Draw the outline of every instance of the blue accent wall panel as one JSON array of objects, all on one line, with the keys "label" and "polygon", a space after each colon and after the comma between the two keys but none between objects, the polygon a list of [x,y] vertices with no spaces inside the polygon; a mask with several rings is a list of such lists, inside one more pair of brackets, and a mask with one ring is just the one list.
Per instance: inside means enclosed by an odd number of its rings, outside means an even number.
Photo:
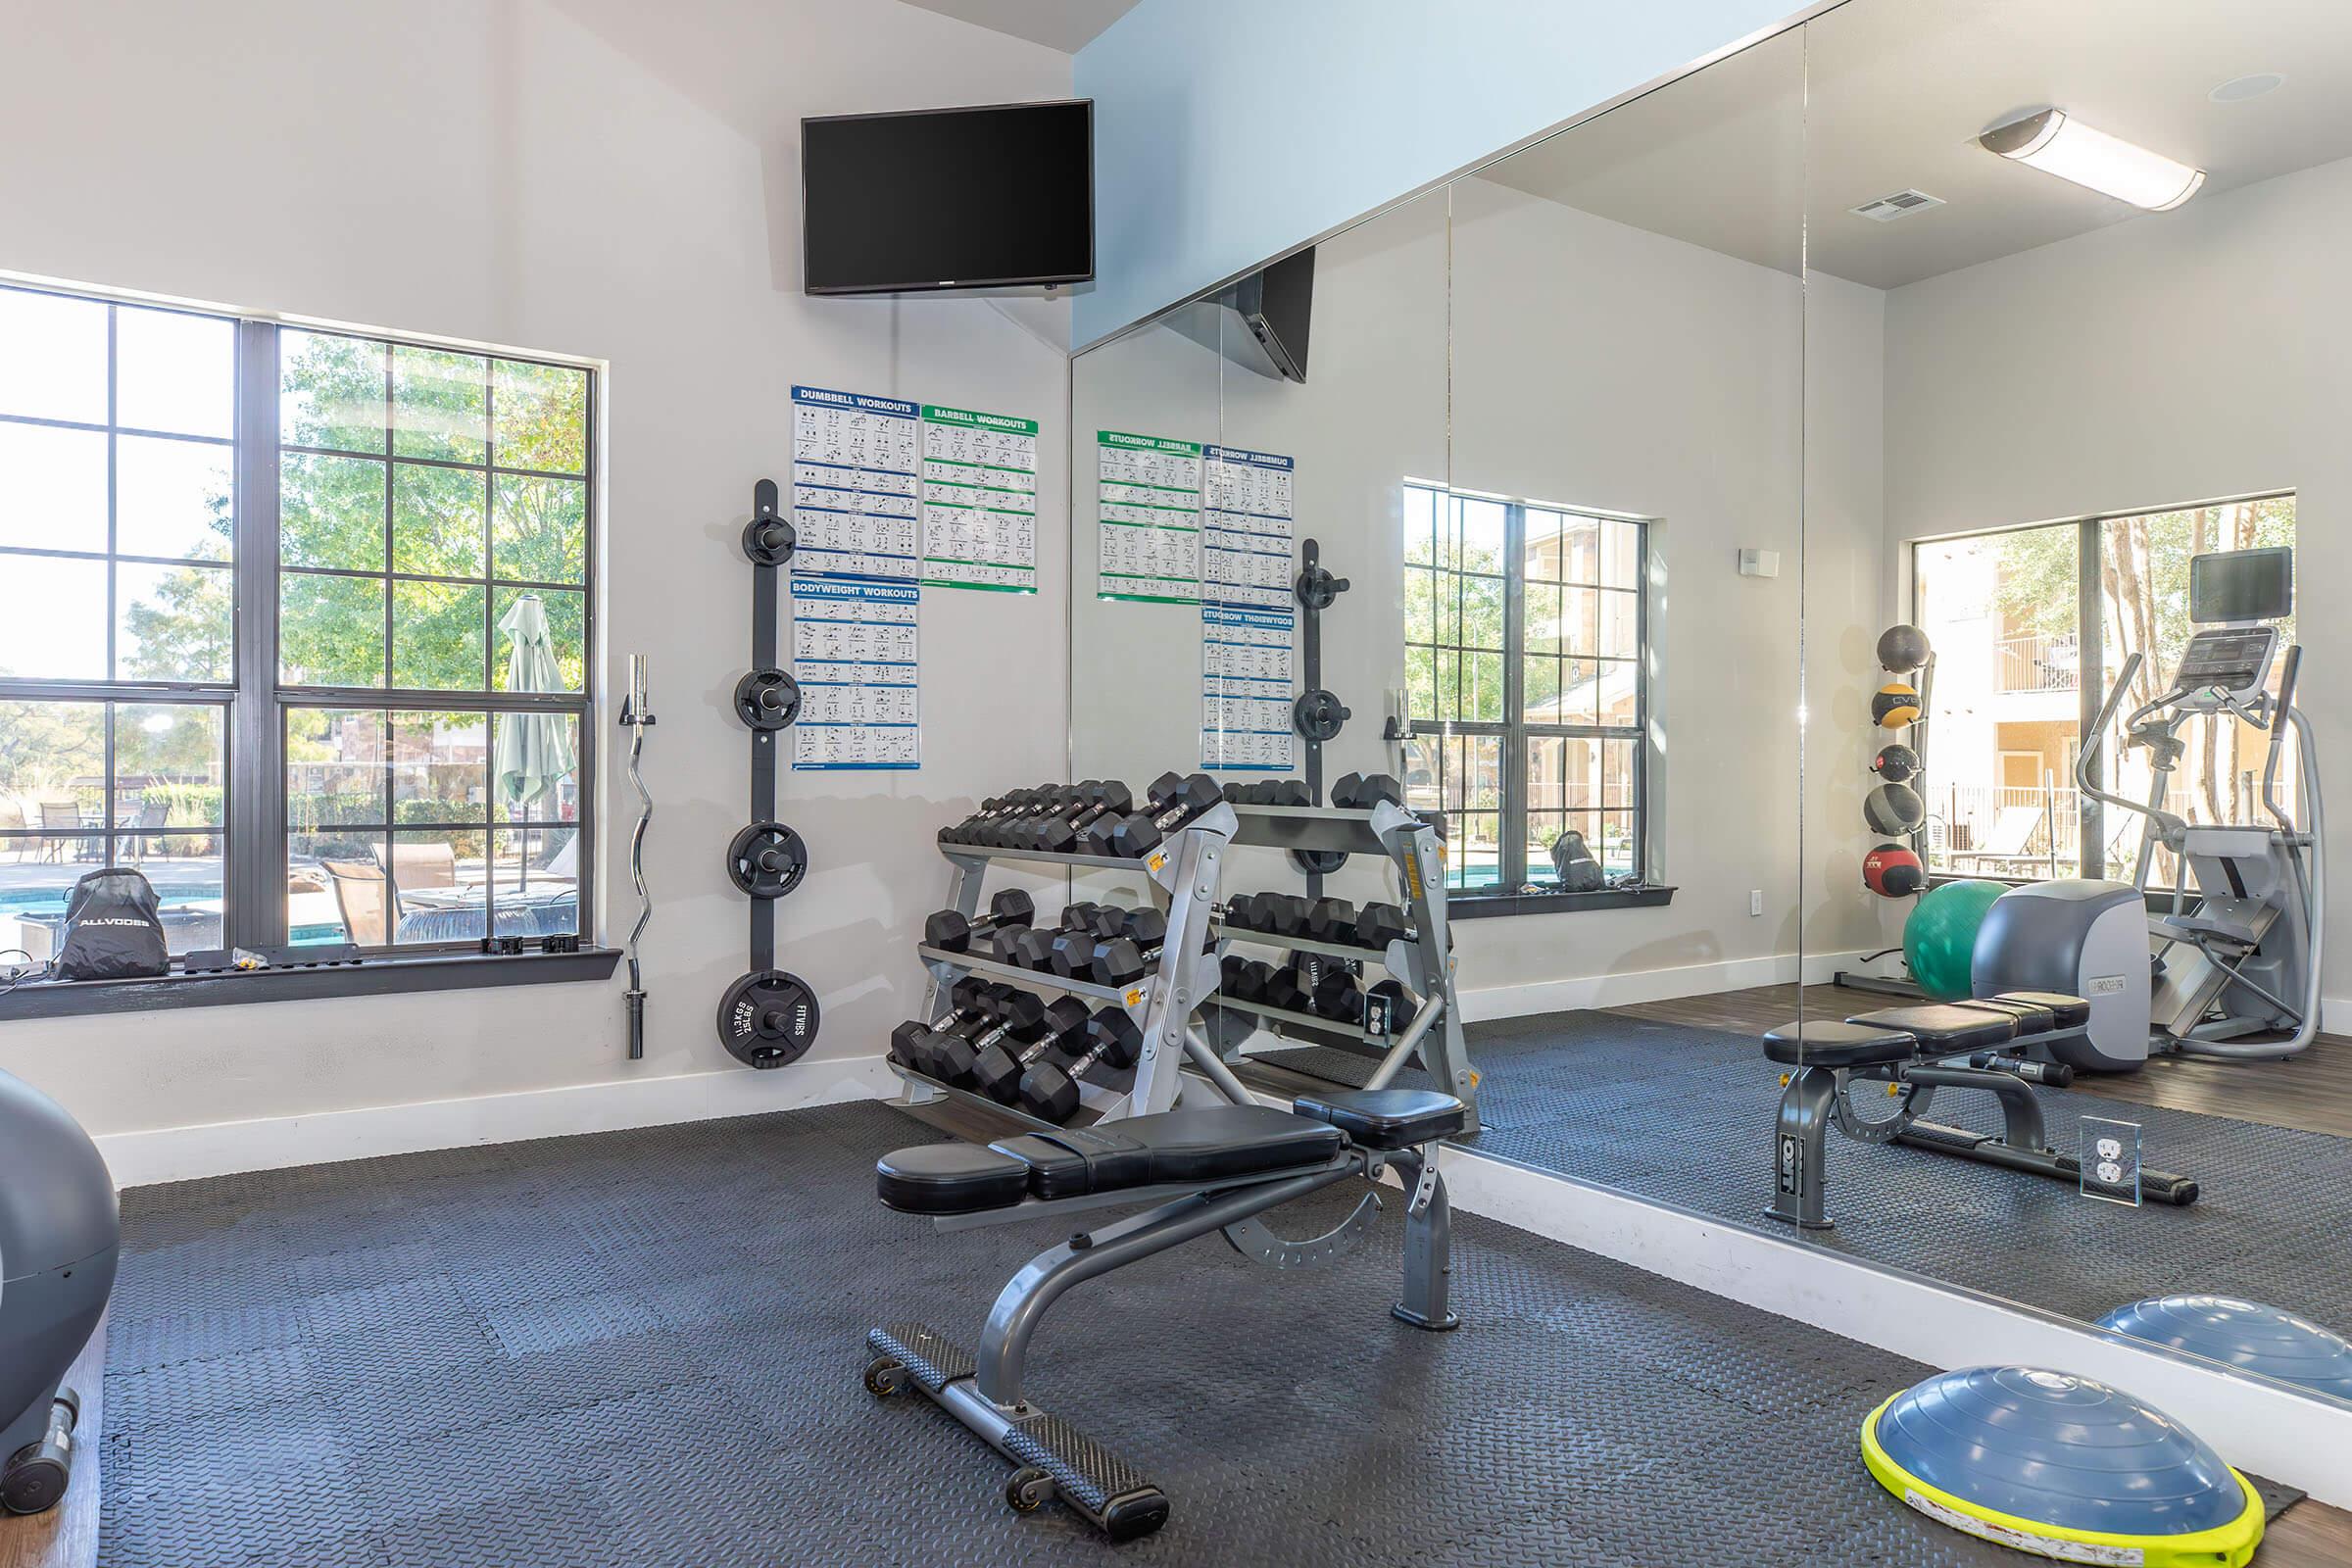
[{"label": "blue accent wall panel", "polygon": [[1145,0],[1075,56],[1075,92],[1097,100],[1098,282],[1075,293],[1074,337],[1083,346],[1304,239],[1796,14],[1792,0]]}]

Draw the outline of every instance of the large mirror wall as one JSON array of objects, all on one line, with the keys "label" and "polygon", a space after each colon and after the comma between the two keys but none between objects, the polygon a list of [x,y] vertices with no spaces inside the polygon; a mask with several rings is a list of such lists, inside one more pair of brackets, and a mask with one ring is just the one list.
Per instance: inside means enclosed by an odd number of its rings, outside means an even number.
[{"label": "large mirror wall", "polygon": [[[2345,743],[2341,532],[2352,334],[2340,263],[2352,147],[2352,13],[2278,0],[2220,9],[2181,0],[1848,0],[1845,5],[1331,237],[1313,250],[1311,310],[1276,272],[1183,307],[1078,359],[1074,386],[1073,776],[1305,778],[1288,705],[1307,683],[1302,619],[1279,591],[1308,540],[1350,588],[1319,615],[1319,680],[1350,709],[1320,772],[1387,773],[1445,833],[1447,907],[1487,1152],[2278,1377],[2322,1397],[2352,1393],[2252,1348],[2352,1333],[2352,1051],[2321,1017],[2352,929],[2327,920],[2323,759]],[[1381,1056],[1220,1018],[1226,1061],[1259,1089],[1365,1079]],[[1225,890],[1307,891],[1288,857],[1239,851]],[[1356,903],[1400,897],[1394,871],[1355,857],[1318,890]]]}]

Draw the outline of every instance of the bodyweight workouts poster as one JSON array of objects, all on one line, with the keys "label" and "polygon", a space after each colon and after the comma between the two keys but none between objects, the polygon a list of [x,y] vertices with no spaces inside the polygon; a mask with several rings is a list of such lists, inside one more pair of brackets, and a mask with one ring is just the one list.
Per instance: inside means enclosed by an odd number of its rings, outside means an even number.
[{"label": "bodyweight workouts poster", "polygon": [[795,770],[902,769],[919,766],[919,704],[917,680],[917,618],[920,590],[914,585],[798,578],[791,581],[793,662],[804,704],[793,727]]}]

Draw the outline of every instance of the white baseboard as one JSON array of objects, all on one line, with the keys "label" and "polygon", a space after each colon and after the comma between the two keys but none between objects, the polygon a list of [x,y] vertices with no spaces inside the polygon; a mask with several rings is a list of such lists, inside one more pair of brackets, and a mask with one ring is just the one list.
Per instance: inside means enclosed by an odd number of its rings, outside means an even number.
[{"label": "white baseboard", "polygon": [[384,1155],[771,1112],[888,1096],[899,1083],[878,1054],[762,1072],[740,1070],[662,1076],[495,1095],[105,1135],[96,1139],[119,1188]]},{"label": "white baseboard", "polygon": [[[1617,1007],[1796,981],[1801,975],[1798,955],[1785,954],[1632,972],[1584,976],[1461,990],[1460,997],[1465,1021],[1478,1021],[1591,1008]],[[1866,950],[1803,955],[1801,972],[1805,984],[1827,983],[1838,969],[1855,967]]]},{"label": "white baseboard", "polygon": [[[2310,1396],[2093,1329],[2087,1325],[1886,1269],[1850,1257],[1505,1160],[1448,1150],[1442,1163],[1454,1206],[1943,1370],[1995,1363],[2040,1366],[2095,1378],[2149,1401],[2198,1434],[2232,1464],[2301,1489],[2332,1506],[2352,1505],[2352,1405]],[[1478,1310],[1475,1301],[1456,1299],[1464,1313]]]}]

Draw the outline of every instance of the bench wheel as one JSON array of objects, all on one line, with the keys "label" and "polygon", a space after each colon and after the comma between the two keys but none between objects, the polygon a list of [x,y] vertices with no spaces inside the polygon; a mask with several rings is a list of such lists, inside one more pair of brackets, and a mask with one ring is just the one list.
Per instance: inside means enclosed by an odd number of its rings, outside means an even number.
[{"label": "bench wheel", "polygon": [[1016,1470],[1008,1477],[1004,1487],[1004,1500],[1014,1511],[1024,1513],[1033,1512],[1054,1495],[1054,1484],[1047,1470],[1032,1466],[1025,1466]]},{"label": "bench wheel", "polygon": [[905,1366],[894,1357],[878,1356],[867,1364],[863,1371],[862,1380],[867,1391],[877,1397],[888,1397],[900,1392],[905,1387]]}]

